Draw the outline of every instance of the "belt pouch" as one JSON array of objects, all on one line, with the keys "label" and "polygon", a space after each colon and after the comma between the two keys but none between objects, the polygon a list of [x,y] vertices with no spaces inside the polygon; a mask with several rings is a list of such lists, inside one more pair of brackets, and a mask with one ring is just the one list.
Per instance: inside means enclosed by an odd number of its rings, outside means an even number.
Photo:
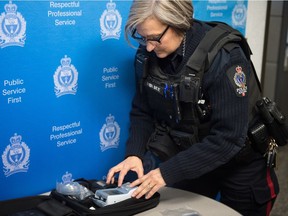
[{"label": "belt pouch", "polygon": [[171,138],[168,131],[163,131],[157,129],[157,127],[155,131],[151,136],[147,144],[147,149],[149,150],[162,161],[165,161],[177,154],[179,151],[179,149],[177,145],[175,145],[175,144]]}]

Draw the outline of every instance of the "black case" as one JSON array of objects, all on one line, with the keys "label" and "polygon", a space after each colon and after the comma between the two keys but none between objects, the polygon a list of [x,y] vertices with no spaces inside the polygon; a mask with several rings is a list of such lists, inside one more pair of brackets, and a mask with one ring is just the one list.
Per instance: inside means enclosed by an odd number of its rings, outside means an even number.
[{"label": "black case", "polygon": [[[146,199],[143,197],[139,199],[133,198],[128,199],[124,201],[111,205],[100,208],[95,205],[91,198],[87,198],[81,201],[74,199],[69,196],[64,195],[59,193],[55,190],[52,190],[49,196],[33,196],[9,200],[0,202],[0,215],[3,216],[72,216],[96,216],[100,215],[107,216],[128,216],[136,214],[155,207],[158,205],[160,199],[160,195],[157,191],[150,199]],[[77,181],[89,189],[95,192],[94,188],[91,188],[93,182],[98,180],[88,180],[82,179]],[[93,210],[90,208],[93,207]]]}]

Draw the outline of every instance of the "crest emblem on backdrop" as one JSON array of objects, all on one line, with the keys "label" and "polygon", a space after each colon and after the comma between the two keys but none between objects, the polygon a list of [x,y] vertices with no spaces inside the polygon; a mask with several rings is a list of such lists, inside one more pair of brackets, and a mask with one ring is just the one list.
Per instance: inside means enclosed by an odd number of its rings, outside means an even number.
[{"label": "crest emblem on backdrop", "polygon": [[71,63],[71,58],[67,57],[67,55],[65,55],[65,57],[61,59],[61,66],[58,67],[53,77],[54,77],[54,82],[55,86],[54,88],[56,96],[59,97],[67,94],[71,94],[75,95],[77,91],[77,89],[78,83],[77,85],[78,77],[78,73],[75,67]]},{"label": "crest emblem on backdrop", "polygon": [[242,27],[244,28],[245,27],[245,23],[247,15],[247,11],[246,7],[243,2],[244,1],[238,1],[234,8],[232,12],[232,22],[233,26]]},{"label": "crest emblem on backdrop", "polygon": [[101,37],[103,41],[107,39],[118,39],[120,38],[121,30],[122,18],[120,14],[116,8],[116,3],[112,2],[112,0],[106,4],[106,6],[107,10],[104,11],[101,16],[100,21],[101,33]]},{"label": "crest emblem on backdrop", "polygon": [[29,147],[23,142],[22,141],[22,136],[15,133],[10,139],[10,144],[7,146],[2,155],[2,159],[4,167],[3,166],[5,176],[7,177],[13,174],[20,172],[27,172],[29,167],[29,163],[30,151]]},{"label": "crest emblem on backdrop", "polygon": [[74,181],[72,177],[72,174],[67,171],[66,172],[62,177],[62,182],[63,184],[67,184],[73,182]]},{"label": "crest emblem on backdrop", "polygon": [[19,46],[23,47],[25,43],[26,35],[26,22],[22,15],[18,12],[17,11],[17,5],[13,4],[12,5],[12,1],[8,1],[10,2],[4,6],[5,12],[3,12],[0,16],[0,47],[3,48],[9,46]]},{"label": "crest emblem on backdrop", "polygon": [[100,139],[101,149],[102,152],[110,148],[117,148],[119,145],[120,128],[118,124],[115,120],[115,117],[110,114],[109,115],[106,119],[106,124],[103,125],[100,131],[99,135]]},{"label": "crest emblem on backdrop", "polygon": [[59,192],[63,191],[67,191],[67,185],[70,185],[72,187],[70,184],[73,183],[74,179],[72,179],[72,174],[67,171],[66,172],[63,176],[62,174],[62,182],[58,182],[57,180],[56,185],[56,190]]}]

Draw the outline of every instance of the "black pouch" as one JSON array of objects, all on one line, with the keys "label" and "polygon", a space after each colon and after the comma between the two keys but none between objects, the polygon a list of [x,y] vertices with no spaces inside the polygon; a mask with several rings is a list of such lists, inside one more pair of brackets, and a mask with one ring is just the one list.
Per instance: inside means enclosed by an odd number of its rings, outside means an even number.
[{"label": "black pouch", "polygon": [[249,129],[248,134],[249,139],[250,139],[252,147],[256,150],[255,151],[259,152],[264,155],[268,147],[269,137],[269,136],[267,128],[265,124],[261,122],[259,122]]},{"label": "black pouch", "polygon": [[[88,197],[83,200],[78,200],[70,196],[65,195],[58,193],[55,189],[51,191],[50,196],[35,196],[27,197],[4,201],[0,202],[0,206],[1,216],[73,216],[120,216],[130,216],[144,211],[156,207],[158,204],[160,199],[160,195],[157,191],[150,199],[145,199],[145,197],[138,199],[134,198],[130,198],[121,202],[103,207],[99,207],[93,202],[92,197]],[[99,189],[103,189],[97,183],[100,181],[94,180],[79,179],[75,180],[90,190],[94,192]],[[107,185],[109,186],[104,187],[111,187],[111,185]]]},{"label": "black pouch", "polygon": [[187,149],[193,144],[199,141],[196,135],[191,133],[188,133],[176,130],[172,130],[171,129],[170,134],[174,142],[178,147],[179,150],[182,151]]},{"label": "black pouch", "polygon": [[288,142],[288,126],[286,120],[286,118],[277,106],[275,102],[272,102],[269,98],[265,97],[258,101],[257,101],[256,105],[261,115],[263,122],[267,127],[269,135],[271,135],[275,140],[277,144],[277,145],[282,146],[286,145]]},{"label": "black pouch", "polygon": [[249,140],[248,139],[245,141],[245,145],[234,158],[235,162],[239,164],[244,165],[250,164],[255,157],[255,152],[254,148],[251,144]]},{"label": "black pouch", "polygon": [[178,147],[174,142],[169,134],[169,130],[167,127],[157,126],[156,127],[155,131],[151,136],[147,144],[147,149],[150,151],[157,157],[162,161],[166,161],[167,160],[175,155],[180,152],[179,148]]},{"label": "black pouch", "polygon": [[[139,198],[141,199],[132,198],[116,203],[117,204],[108,205],[104,207],[99,207],[93,202],[92,197],[88,197],[80,201],[73,198],[74,197],[64,195],[59,193],[55,190],[52,190],[50,195],[56,200],[62,203],[65,203],[65,205],[74,210],[81,216],[103,216],[107,215],[112,216],[128,216],[136,214],[155,207],[158,205],[160,199],[160,195],[157,191],[150,199],[145,199],[145,197]],[[99,180],[87,180],[82,178],[82,179],[75,180],[84,186],[88,189],[95,193],[95,191],[99,189],[115,187],[117,184],[111,185],[106,185],[102,186],[99,184]]]},{"label": "black pouch", "polygon": [[1,216],[32,216],[30,215],[37,216],[78,216],[79,214],[75,212],[75,211],[64,204],[55,200],[52,197],[48,196],[40,195],[38,196],[31,196],[20,198],[3,201],[0,202]]}]

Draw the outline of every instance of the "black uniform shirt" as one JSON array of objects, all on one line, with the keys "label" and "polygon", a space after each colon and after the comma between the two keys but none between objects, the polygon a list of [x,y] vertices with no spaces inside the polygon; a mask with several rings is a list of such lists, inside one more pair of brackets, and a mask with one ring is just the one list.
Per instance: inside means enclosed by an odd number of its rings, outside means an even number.
[{"label": "black uniform shirt", "polygon": [[171,54],[165,58],[161,59],[161,58],[158,59],[159,65],[163,72],[169,74],[175,74],[177,73],[177,69],[183,59],[183,51],[185,44],[184,46],[183,41],[176,51]]},{"label": "black uniform shirt", "polygon": [[[238,93],[242,88],[238,86],[237,79],[237,70],[246,75],[245,82],[249,82],[250,69],[246,58],[240,46],[228,52],[224,49],[220,50],[209,70],[204,74],[202,87],[210,101],[212,108],[210,133],[198,143],[193,144],[189,149],[181,152],[167,161],[160,164],[160,171],[165,182],[169,185],[184,179],[193,179],[212,171],[229,162],[240,150],[244,145],[247,134],[248,126],[248,94],[239,95]],[[126,156],[135,155],[142,159],[146,150],[146,144],[150,136],[154,130],[154,123],[153,114],[150,109],[148,104],[146,95],[141,93],[138,87],[133,101],[130,116],[130,132],[126,147]],[[188,44],[197,42],[198,44],[204,35],[202,34],[206,27],[200,22],[194,22],[192,29],[188,31],[186,40]],[[190,55],[185,55],[180,65],[185,65]],[[177,66],[179,70],[182,66]]]}]

